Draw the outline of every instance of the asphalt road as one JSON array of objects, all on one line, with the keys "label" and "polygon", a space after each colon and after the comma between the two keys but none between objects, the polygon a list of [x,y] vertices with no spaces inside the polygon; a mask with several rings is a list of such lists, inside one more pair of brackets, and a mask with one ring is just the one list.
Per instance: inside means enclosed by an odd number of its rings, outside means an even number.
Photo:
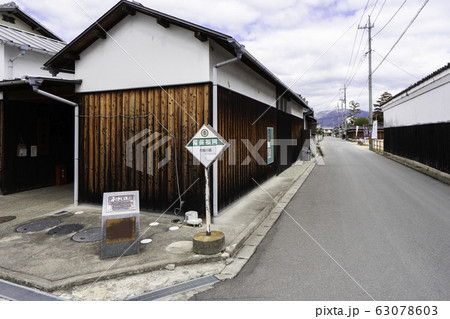
[{"label": "asphalt road", "polygon": [[212,289],[196,295],[192,300],[401,300],[450,300],[450,186],[445,184],[372,152],[365,147],[329,137],[322,142],[325,165],[316,167],[289,204],[282,215],[236,278],[216,284]]}]

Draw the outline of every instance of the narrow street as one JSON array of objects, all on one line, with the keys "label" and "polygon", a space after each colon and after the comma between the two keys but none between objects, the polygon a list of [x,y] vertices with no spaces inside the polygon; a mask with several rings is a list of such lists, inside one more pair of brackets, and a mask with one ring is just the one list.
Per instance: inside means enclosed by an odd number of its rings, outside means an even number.
[{"label": "narrow street", "polygon": [[216,284],[214,288],[194,296],[193,300],[444,300],[450,300],[450,186],[372,152],[366,147],[328,136],[322,143],[325,165],[317,165],[238,276],[233,279]]}]

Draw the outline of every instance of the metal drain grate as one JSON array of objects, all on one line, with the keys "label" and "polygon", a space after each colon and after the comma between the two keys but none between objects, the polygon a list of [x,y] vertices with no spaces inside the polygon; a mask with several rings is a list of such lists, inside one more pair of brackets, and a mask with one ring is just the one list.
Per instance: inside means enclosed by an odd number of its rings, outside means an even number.
[{"label": "metal drain grate", "polygon": [[171,296],[198,288],[215,284],[220,281],[216,277],[212,276],[206,276],[200,278],[191,280],[183,283],[178,284],[168,287],[160,289],[138,296],[128,299],[128,301],[152,301],[160,299]]},{"label": "metal drain grate", "polygon": [[8,282],[0,280],[0,296],[4,297],[5,299],[17,301],[57,301],[66,300],[59,297],[49,294],[33,289]]}]

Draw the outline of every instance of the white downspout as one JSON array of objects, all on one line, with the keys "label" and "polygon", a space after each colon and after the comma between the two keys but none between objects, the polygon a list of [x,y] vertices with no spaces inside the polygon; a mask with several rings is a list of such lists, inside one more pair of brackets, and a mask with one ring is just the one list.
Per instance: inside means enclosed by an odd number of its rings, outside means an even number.
[{"label": "white downspout", "polygon": [[50,93],[39,89],[39,85],[42,84],[42,81],[29,79],[28,81],[32,87],[34,92],[60,102],[74,107],[74,142],[74,206],[78,206],[79,202],[78,198],[79,172],[79,106],[78,104]]},{"label": "white downspout", "polygon": [[20,52],[18,55],[8,60],[8,76],[9,80],[13,80],[14,78],[14,71],[13,73],[14,67],[14,61],[23,56],[29,48],[26,46],[20,46],[19,48]]},{"label": "white downspout", "polygon": [[[234,42],[235,48],[236,53],[237,57],[218,63],[213,66],[213,75],[212,73],[213,81],[213,126],[214,130],[218,131],[218,79],[217,81],[218,73],[218,68],[226,65],[232,63],[239,61],[242,57],[244,46]],[[213,164],[213,217],[218,216],[218,171],[217,160]]]}]

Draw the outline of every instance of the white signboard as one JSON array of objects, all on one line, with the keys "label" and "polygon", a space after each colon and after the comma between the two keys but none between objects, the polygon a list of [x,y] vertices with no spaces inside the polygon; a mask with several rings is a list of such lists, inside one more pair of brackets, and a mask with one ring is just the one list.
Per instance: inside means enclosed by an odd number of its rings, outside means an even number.
[{"label": "white signboard", "polygon": [[102,214],[107,215],[129,213],[139,213],[139,191],[128,191],[126,192],[118,192],[104,193]]},{"label": "white signboard", "polygon": [[201,164],[206,168],[207,168],[218,159],[219,156],[229,147],[229,143],[221,136],[209,125],[203,125],[200,129],[186,146],[186,147]]}]

